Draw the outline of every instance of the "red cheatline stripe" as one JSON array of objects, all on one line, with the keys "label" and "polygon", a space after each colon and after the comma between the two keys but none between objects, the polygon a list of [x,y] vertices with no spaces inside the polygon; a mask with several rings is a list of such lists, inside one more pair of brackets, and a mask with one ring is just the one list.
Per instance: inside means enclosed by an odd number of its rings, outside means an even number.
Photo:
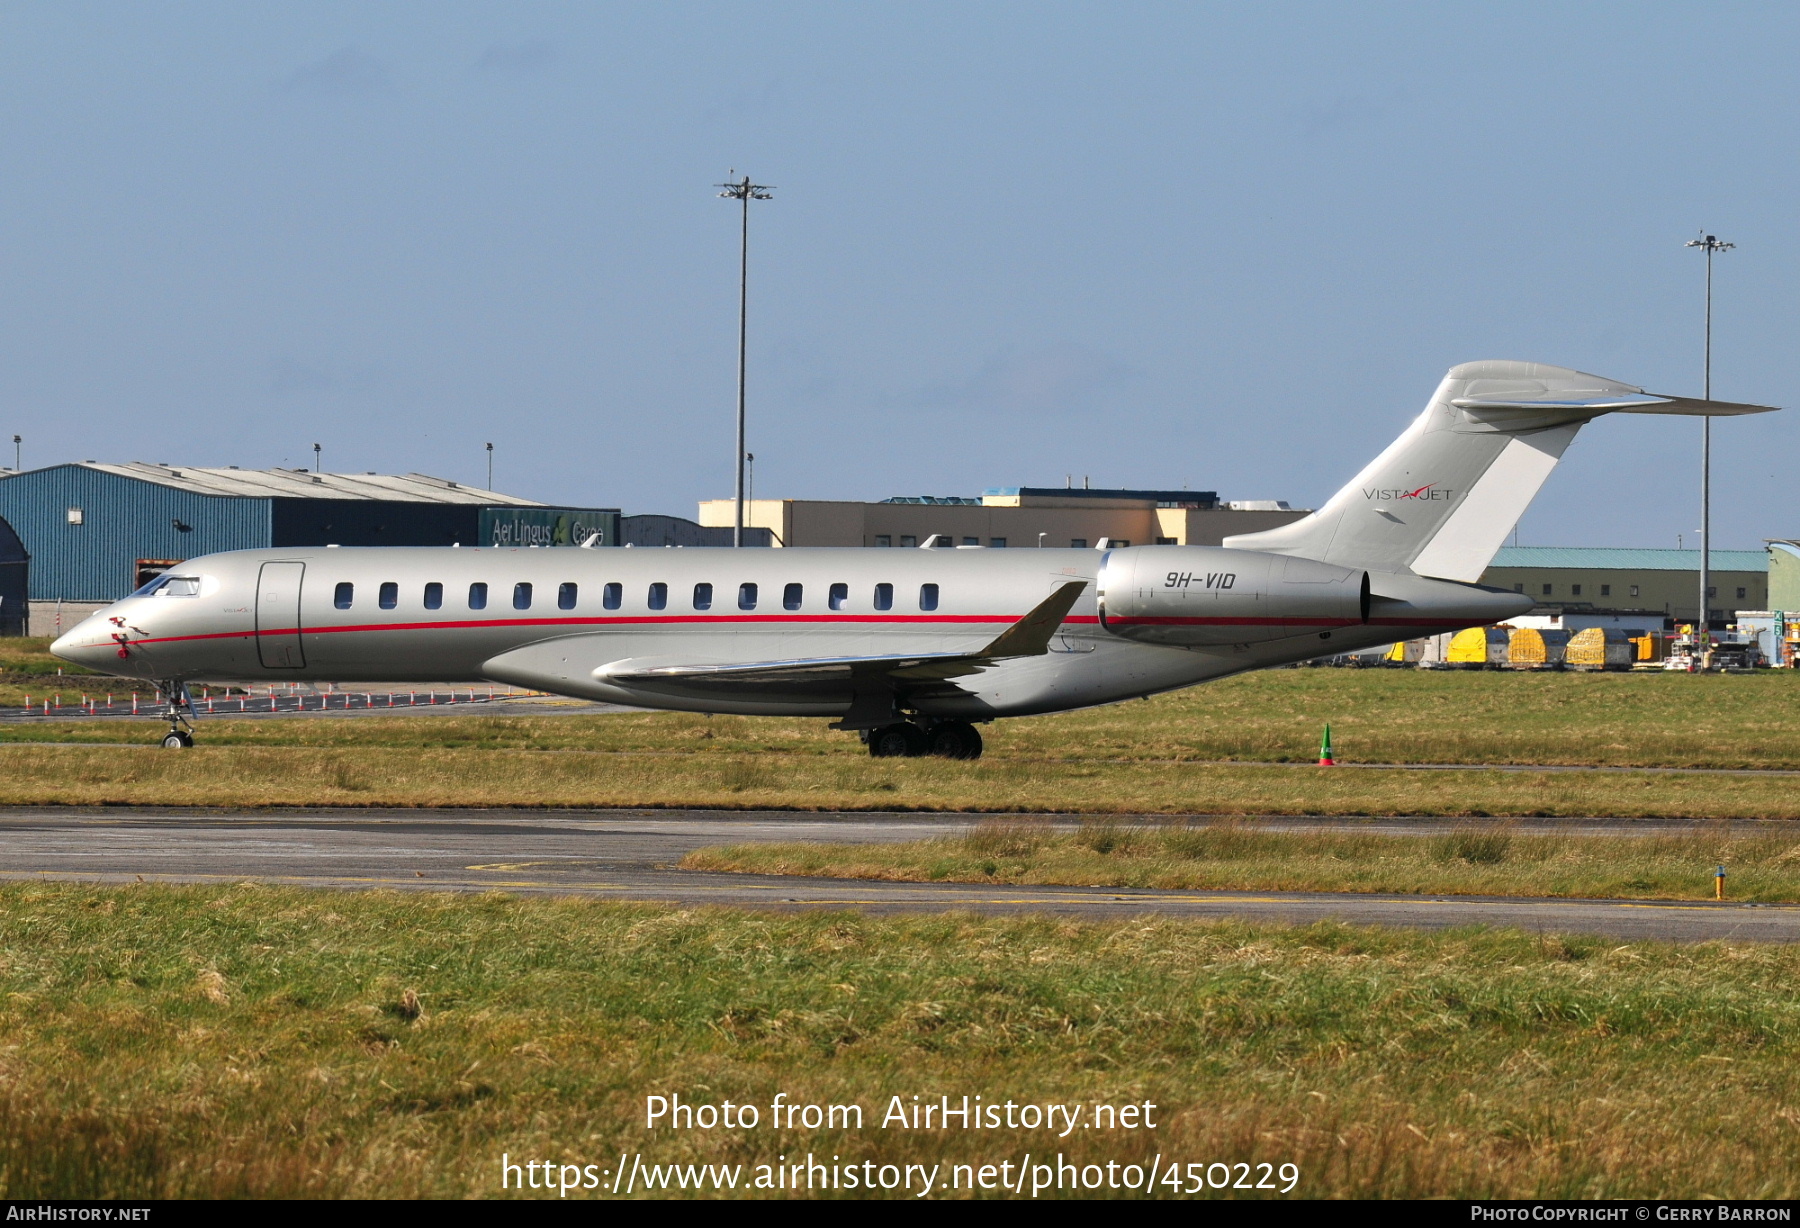
[{"label": "red cheatline stripe", "polygon": [[[406,622],[231,631],[180,636],[150,637],[126,642],[133,645],[308,634],[547,627],[659,625],[763,624],[843,625],[850,624],[919,625],[930,626],[1015,623],[1021,615],[954,615],[830,614],[809,615],[785,613],[781,614],[710,614]],[[1114,617],[1108,620],[1114,625],[1195,626],[1345,627],[1362,625],[1361,620],[1320,618]],[[1370,620],[1370,625],[1401,627],[1468,627],[1468,619],[1422,618],[1386,618]],[[1098,616],[1081,615],[1064,618],[1064,624],[1093,625],[1099,622]]]},{"label": "red cheatline stripe", "polygon": [[[182,636],[152,637],[128,642],[134,644],[179,642],[228,638],[358,632],[475,629],[519,627],[597,626],[742,623],[785,624],[904,624],[909,625],[1012,624],[1022,616],[1014,614],[995,615],[783,614],[776,615],[718,614],[595,617],[585,618],[503,619],[367,624],[233,631]],[[1097,616],[1070,616],[1065,623],[1097,624]]]}]

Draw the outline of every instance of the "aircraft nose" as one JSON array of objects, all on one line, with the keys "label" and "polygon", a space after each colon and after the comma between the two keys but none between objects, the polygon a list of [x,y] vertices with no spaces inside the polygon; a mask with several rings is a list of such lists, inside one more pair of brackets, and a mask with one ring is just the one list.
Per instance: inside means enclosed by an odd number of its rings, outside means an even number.
[{"label": "aircraft nose", "polygon": [[49,650],[54,656],[85,668],[109,672],[117,665],[117,646],[105,632],[107,624],[96,616],[91,617],[57,639],[50,645]]}]

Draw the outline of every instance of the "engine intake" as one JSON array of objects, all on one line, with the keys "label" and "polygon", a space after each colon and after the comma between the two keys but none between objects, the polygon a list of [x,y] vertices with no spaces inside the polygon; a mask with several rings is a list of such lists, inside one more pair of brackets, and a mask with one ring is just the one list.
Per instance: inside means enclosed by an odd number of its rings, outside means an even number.
[{"label": "engine intake", "polygon": [[1360,626],[1368,621],[1371,601],[1368,573],[1302,558],[1223,548],[1162,546],[1109,550],[1097,581],[1101,622],[1109,632],[1135,641],[1181,647],[1238,644],[1301,637],[1316,637],[1341,627]]}]

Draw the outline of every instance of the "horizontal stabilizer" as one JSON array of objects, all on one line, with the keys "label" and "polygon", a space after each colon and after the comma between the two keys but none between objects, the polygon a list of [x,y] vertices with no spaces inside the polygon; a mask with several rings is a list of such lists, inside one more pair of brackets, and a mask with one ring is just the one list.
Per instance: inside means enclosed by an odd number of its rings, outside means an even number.
[{"label": "horizontal stabilizer", "polygon": [[1588,421],[1605,413],[1624,413],[1722,417],[1773,412],[1777,407],[1630,392],[1606,391],[1587,396],[1571,395],[1567,389],[1538,395],[1500,394],[1464,396],[1452,399],[1449,403],[1466,414],[1465,427],[1507,433],[1517,433]]}]

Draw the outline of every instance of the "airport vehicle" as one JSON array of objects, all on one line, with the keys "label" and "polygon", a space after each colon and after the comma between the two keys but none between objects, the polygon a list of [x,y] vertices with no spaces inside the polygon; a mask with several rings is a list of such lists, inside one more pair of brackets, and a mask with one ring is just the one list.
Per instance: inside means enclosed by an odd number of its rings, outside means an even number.
[{"label": "airport vehicle", "polygon": [[1139,698],[1237,673],[1503,620],[1530,608],[1530,598],[1475,583],[1582,425],[1609,412],[1725,415],[1768,408],[1663,396],[1567,368],[1493,360],[1453,367],[1411,427],[1313,515],[1277,529],[1229,538],[1222,547],[1163,546],[1081,549],[950,549],[937,538],[918,549],[321,548],[237,551],[193,558],[85,621],[51,645],[60,658],[156,684],[168,703],[168,746],[192,745],[188,684],[228,680],[497,682],[632,706],[702,712],[826,717],[864,737],[873,755],[979,756],[978,723]]}]

